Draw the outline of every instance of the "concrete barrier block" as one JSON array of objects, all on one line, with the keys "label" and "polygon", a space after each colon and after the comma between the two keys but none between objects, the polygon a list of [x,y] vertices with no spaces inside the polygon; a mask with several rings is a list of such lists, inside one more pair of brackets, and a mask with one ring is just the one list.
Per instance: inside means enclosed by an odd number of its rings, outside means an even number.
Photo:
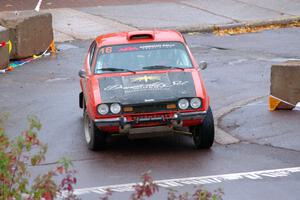
[{"label": "concrete barrier block", "polygon": [[0,26],[0,43],[4,43],[3,42],[6,44],[2,44],[0,47],[0,69],[3,69],[7,67],[9,63],[9,51],[7,42],[9,41],[9,30],[4,27]]},{"label": "concrete barrier block", "polygon": [[45,51],[53,40],[52,15],[49,13],[40,13],[33,11],[22,11],[17,13],[11,12],[0,12],[0,25],[5,27],[9,29],[10,35],[10,41],[11,39],[13,48],[10,57],[13,59],[19,59],[29,57],[35,54],[39,54]]},{"label": "concrete barrier block", "polygon": [[280,101],[276,107],[276,109],[293,109],[298,102],[300,102],[300,61],[289,61],[283,63],[272,65],[271,72],[271,95]]}]

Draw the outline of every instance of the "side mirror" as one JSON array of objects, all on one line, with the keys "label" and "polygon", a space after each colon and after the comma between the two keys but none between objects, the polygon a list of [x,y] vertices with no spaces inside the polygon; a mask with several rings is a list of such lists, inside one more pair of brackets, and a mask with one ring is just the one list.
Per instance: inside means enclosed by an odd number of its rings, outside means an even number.
[{"label": "side mirror", "polygon": [[207,62],[203,61],[200,61],[199,66],[199,67],[201,70],[205,70],[206,69],[208,65],[207,66]]},{"label": "side mirror", "polygon": [[79,77],[84,78],[86,78],[86,73],[84,69],[81,69],[81,71],[80,69],[78,73]]}]

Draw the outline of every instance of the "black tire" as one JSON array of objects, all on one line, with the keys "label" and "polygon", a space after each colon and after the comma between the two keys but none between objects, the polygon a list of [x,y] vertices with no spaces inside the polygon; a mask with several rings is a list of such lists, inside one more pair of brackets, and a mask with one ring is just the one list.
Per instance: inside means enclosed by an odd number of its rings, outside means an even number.
[{"label": "black tire", "polygon": [[86,111],[86,105],[84,97],[82,100],[82,106],[83,114],[83,118],[84,118]]},{"label": "black tire", "polygon": [[82,100],[84,100],[83,96],[83,92],[80,92],[79,95],[79,107],[83,109],[84,107],[84,101]]},{"label": "black tire", "polygon": [[198,149],[208,149],[213,145],[215,132],[214,127],[214,120],[212,112],[210,106],[207,111],[207,114],[201,125],[196,126],[192,127],[191,126],[190,130],[192,133],[195,146]]},{"label": "black tire", "polygon": [[95,125],[93,121],[93,120],[90,119],[87,113],[88,112],[84,112],[84,120],[83,118],[84,124],[84,133],[85,139],[89,149],[91,150],[95,150],[104,149],[106,144],[106,134],[100,131]]}]

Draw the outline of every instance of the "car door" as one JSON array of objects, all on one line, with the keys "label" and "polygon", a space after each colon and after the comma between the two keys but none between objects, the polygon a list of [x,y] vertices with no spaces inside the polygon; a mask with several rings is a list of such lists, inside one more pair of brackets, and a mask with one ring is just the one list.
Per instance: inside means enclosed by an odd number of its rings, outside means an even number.
[{"label": "car door", "polygon": [[91,101],[93,97],[92,92],[91,78],[93,75],[93,64],[95,57],[97,46],[95,41],[94,40],[90,46],[86,60],[85,70],[86,74],[86,77],[83,79],[84,97],[86,104],[87,112],[91,114],[91,106],[88,105],[91,105]]}]

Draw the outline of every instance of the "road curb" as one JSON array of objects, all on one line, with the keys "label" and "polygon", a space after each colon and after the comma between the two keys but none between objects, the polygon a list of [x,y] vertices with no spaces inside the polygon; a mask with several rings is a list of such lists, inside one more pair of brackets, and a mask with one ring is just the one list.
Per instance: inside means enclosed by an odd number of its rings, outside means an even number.
[{"label": "road curb", "polygon": [[240,28],[252,28],[264,26],[279,25],[286,25],[294,23],[300,22],[300,16],[295,16],[297,17],[282,18],[278,19],[262,20],[253,21],[245,22],[239,22],[230,24],[210,25],[198,27],[186,27],[176,28],[176,30],[182,33],[189,33],[193,32],[206,33],[211,33],[217,30],[222,30]]},{"label": "road curb", "polygon": [[240,141],[240,140],[224,130],[220,125],[221,120],[227,115],[239,108],[255,101],[264,97],[266,96],[257,96],[259,97],[254,97],[239,101],[232,104],[222,109],[216,111],[215,116],[215,125],[216,131],[215,140],[218,144],[225,145],[233,144],[241,142]]}]

